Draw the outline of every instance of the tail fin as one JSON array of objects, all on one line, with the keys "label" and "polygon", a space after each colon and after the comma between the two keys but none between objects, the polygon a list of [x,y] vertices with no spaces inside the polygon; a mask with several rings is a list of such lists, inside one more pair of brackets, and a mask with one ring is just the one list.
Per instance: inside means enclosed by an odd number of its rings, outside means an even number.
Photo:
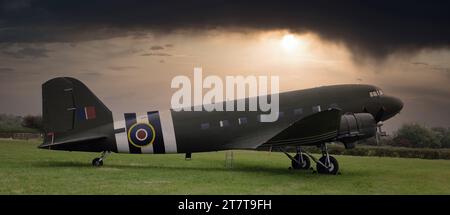
[{"label": "tail fin", "polygon": [[[115,151],[111,148],[113,144],[109,143],[108,139],[114,138],[113,131],[113,120],[111,111],[81,82],[73,78],[65,77],[60,77],[49,80],[42,85],[43,121],[44,130],[46,133],[44,143],[39,147],[65,150],[82,151],[101,151],[108,150]],[[95,140],[95,144],[87,143]]]}]

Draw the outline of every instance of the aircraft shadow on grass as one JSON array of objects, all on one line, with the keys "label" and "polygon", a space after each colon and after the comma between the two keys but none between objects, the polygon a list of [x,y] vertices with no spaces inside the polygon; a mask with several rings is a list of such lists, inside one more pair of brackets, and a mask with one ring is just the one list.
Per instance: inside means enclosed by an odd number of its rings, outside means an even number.
[{"label": "aircraft shadow on grass", "polygon": [[[110,164],[105,168],[115,168],[123,170],[130,169],[148,170],[157,169],[162,169],[178,171],[196,171],[219,172],[243,172],[247,173],[251,172],[256,173],[264,173],[276,175],[298,175],[293,173],[311,173],[312,170],[296,170],[286,171],[287,167],[285,168],[281,166],[279,167],[270,167],[258,165],[250,164],[244,164],[240,163],[231,168],[228,168],[224,166],[210,167],[181,166],[161,166],[157,164],[153,165],[149,164],[142,165],[124,164]],[[89,163],[74,161],[39,161],[34,164],[34,166],[39,167],[64,167],[85,168],[92,169],[92,167]]]}]

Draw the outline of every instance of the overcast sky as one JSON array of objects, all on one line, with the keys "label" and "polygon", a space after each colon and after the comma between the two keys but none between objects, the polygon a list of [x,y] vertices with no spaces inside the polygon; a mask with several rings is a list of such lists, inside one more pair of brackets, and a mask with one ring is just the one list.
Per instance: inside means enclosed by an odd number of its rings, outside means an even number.
[{"label": "overcast sky", "polygon": [[[364,83],[378,85],[388,94],[401,98],[406,105],[400,115],[385,124],[388,129],[393,129],[405,122],[417,122],[431,126],[450,126],[450,50],[449,5],[444,2],[423,2],[398,1],[387,4],[379,1],[365,5],[347,1],[338,3],[270,2],[263,1],[240,3],[228,1],[150,1],[143,2],[93,1],[0,1],[0,112],[19,114],[39,114],[41,110],[41,83],[56,76],[70,76],[79,79],[89,86],[113,112],[140,111],[169,108],[171,95],[176,90],[170,89],[170,80],[177,75],[192,76],[193,68],[198,65],[203,68],[205,75],[280,75],[280,90],[285,91],[332,84],[351,83]],[[295,37],[295,47],[287,49],[282,40],[287,34]]]}]

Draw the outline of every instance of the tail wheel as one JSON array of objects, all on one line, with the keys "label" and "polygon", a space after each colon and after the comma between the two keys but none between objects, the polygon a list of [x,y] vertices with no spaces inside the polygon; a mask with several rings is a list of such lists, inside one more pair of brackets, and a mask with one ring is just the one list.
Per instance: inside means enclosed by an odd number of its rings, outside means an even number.
[{"label": "tail wheel", "polygon": [[100,158],[95,158],[94,160],[93,158],[92,164],[93,166],[98,167],[102,166],[103,164],[103,160]]},{"label": "tail wheel", "polygon": [[[329,163],[327,160],[327,156],[322,156],[319,160],[321,163],[317,163],[317,166],[316,166],[318,173],[325,174],[331,174],[335,175],[337,174],[339,170],[339,166],[338,162],[334,157],[330,156],[328,156],[329,158]],[[323,166],[322,164],[323,164],[324,164],[328,167]]]},{"label": "tail wheel", "polygon": [[[295,169],[309,169],[311,165],[310,160],[307,155],[301,154],[297,154],[294,156],[295,162],[293,159],[291,162],[292,168]],[[297,161],[299,162],[296,162]]]}]

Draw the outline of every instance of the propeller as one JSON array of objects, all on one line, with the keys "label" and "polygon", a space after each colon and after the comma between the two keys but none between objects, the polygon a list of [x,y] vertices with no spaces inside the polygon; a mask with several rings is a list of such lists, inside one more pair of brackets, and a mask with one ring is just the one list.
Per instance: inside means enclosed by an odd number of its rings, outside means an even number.
[{"label": "propeller", "polygon": [[380,122],[383,117],[385,113],[385,108],[383,107],[381,107],[376,114],[374,118],[376,122]]},{"label": "propeller", "polygon": [[[382,127],[383,124],[382,121],[381,121],[386,111],[384,106],[382,106],[376,113],[374,118],[376,123],[377,128],[375,137],[376,139],[376,144],[379,145],[380,138],[383,136],[386,136],[386,132],[382,131],[381,127]],[[363,109],[364,112],[369,113],[370,113],[365,106]]]}]

